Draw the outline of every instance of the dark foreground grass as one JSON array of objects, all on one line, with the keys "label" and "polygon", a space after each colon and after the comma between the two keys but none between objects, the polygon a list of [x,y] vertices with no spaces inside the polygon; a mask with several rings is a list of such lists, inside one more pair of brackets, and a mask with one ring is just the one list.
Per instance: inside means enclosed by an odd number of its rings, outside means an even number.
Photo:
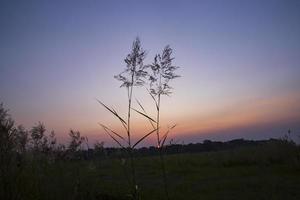
[{"label": "dark foreground grass", "polygon": [[[294,145],[282,143],[265,145],[258,147],[250,147],[237,149],[229,151],[216,152],[192,154],[179,154],[166,156],[166,162],[170,199],[196,199],[194,200],[204,199],[300,199],[300,175],[299,148]],[[65,199],[130,199],[129,191],[130,187],[126,177],[126,164],[123,159],[107,159],[109,158],[95,161],[62,161],[51,163],[42,159],[38,160],[34,158],[24,164],[26,164],[16,177],[15,184],[12,189],[18,192],[20,199]],[[161,178],[160,162],[159,157],[153,156],[149,157],[137,157],[136,163],[137,171],[137,180],[140,191],[140,195],[143,200],[154,200],[165,199],[163,182]]]}]

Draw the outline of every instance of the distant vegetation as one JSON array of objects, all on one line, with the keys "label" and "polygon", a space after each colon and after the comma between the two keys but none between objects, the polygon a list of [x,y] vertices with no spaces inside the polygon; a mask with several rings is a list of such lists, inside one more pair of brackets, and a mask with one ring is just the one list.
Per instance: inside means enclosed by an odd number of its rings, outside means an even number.
[{"label": "distant vegetation", "polygon": [[[119,148],[104,148],[103,143],[97,142],[92,149],[87,144],[87,138],[82,136],[79,132],[71,130],[69,134],[70,138],[67,145],[57,144],[54,131],[48,132],[43,124],[39,122],[29,130],[21,126],[16,126],[1,103],[0,113],[0,200],[11,200],[18,199],[27,200],[91,199],[105,200],[114,199],[132,199],[128,177],[126,154]],[[284,199],[300,199],[300,148],[286,136],[280,139],[273,139],[262,141],[251,141],[240,139],[227,142],[216,142],[207,140],[202,143],[192,144],[169,144],[165,146],[165,161],[168,178],[169,199]],[[136,161],[136,172],[137,182],[141,188],[139,195],[141,199],[165,199],[164,185],[160,180],[160,160],[157,147],[134,149]]]}]

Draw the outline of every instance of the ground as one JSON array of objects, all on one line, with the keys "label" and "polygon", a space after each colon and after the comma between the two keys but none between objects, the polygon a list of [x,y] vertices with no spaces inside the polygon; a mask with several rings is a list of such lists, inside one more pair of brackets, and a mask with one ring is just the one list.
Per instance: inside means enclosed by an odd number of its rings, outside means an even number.
[{"label": "ground", "polygon": [[[170,199],[174,200],[195,199],[276,199],[300,199],[300,164],[299,147],[292,145],[273,144],[260,147],[250,147],[224,151],[203,153],[165,155],[168,183],[168,190],[170,195]],[[130,199],[129,185],[127,177],[131,177],[122,156],[121,156],[116,158],[102,158],[97,160],[79,161],[60,161],[53,163],[43,160],[35,160],[30,163],[27,163],[17,181],[16,188],[24,199],[122,199]],[[160,167],[158,156],[137,156],[136,160],[137,172],[137,179],[141,200],[154,200],[165,199]]]}]

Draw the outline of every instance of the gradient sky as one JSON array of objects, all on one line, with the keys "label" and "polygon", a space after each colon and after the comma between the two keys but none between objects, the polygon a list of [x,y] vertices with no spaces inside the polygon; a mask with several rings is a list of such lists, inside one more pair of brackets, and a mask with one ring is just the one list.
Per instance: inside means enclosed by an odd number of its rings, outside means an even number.
[{"label": "gradient sky", "polygon": [[[277,1],[245,1],[241,0],[233,1],[104,1],[0,1],[0,99],[18,124],[22,124],[29,128],[37,122],[43,121],[49,130],[55,130],[59,138],[65,139],[70,128],[80,131],[92,141],[96,140],[105,141],[107,145],[113,144],[96,123],[102,122],[117,129],[121,128],[118,121],[96,102],[95,97],[116,108],[124,117],[126,113],[126,92],[113,77],[124,69],[125,65],[123,60],[130,50],[132,42],[137,35],[141,38],[143,48],[147,51],[146,63],[150,63],[156,53],[160,52],[165,45],[169,44],[174,50],[174,64],[181,67],[178,72],[182,77],[170,83],[175,89],[173,95],[162,99],[162,122],[165,127],[174,123],[178,124],[171,137],[180,142],[199,142],[204,139],[225,140],[243,137],[249,139],[264,139],[283,136],[289,128],[300,135],[300,1],[285,0]],[[150,113],[154,111],[154,106],[144,90],[140,87],[134,96],[141,100]],[[134,121],[135,136],[139,136],[150,128],[146,121],[135,116]],[[151,138],[143,144],[151,144]]]}]

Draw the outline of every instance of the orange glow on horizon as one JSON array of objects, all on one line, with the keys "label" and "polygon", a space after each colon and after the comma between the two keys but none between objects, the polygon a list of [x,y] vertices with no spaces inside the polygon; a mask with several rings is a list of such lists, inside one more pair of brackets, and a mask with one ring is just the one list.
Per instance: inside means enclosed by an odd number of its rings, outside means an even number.
[{"label": "orange glow on horizon", "polygon": [[238,105],[235,105],[233,109],[229,108],[223,110],[217,113],[212,114],[208,116],[204,116],[200,114],[197,116],[191,117],[193,120],[182,119],[185,125],[178,130],[178,132],[193,133],[198,132],[199,134],[204,133],[215,132],[232,128],[238,128],[247,127],[255,125],[259,125],[269,123],[274,123],[294,119],[300,119],[300,104],[299,106],[300,99],[300,95],[296,95],[292,94],[287,96],[279,97],[275,97],[268,99],[260,99],[254,100],[250,102],[245,102]]},{"label": "orange glow on horizon", "polygon": [[[183,137],[187,137],[191,135],[212,134],[212,135],[223,131],[231,130],[235,130],[263,125],[273,124],[288,121],[295,121],[300,119],[300,95],[290,94],[291,95],[280,96],[276,96],[269,98],[258,98],[231,104],[221,106],[217,109],[210,105],[202,110],[195,110],[194,113],[189,113],[174,115],[177,114],[173,110],[171,116],[167,111],[162,113],[161,136],[167,131],[167,127],[175,124],[179,124],[170,132],[170,138]],[[66,131],[63,127],[67,123],[75,130],[79,130],[83,135],[89,137],[91,141],[99,140],[100,141],[111,141],[111,140],[97,123],[97,122],[101,122],[115,131],[126,137],[126,133],[119,121],[112,116],[107,111],[103,114],[92,121],[87,120],[83,123],[79,124],[75,127],[70,125],[76,121],[74,118],[72,122],[63,121],[60,128],[54,129],[59,133],[58,135],[65,141],[67,141],[68,135]],[[147,133],[151,131],[152,127],[147,120],[139,115],[134,114],[132,118],[132,136],[133,140],[137,140]],[[156,140],[156,133],[153,133],[148,139],[146,143],[155,144]],[[179,106],[178,108],[178,113],[182,112]]]}]

